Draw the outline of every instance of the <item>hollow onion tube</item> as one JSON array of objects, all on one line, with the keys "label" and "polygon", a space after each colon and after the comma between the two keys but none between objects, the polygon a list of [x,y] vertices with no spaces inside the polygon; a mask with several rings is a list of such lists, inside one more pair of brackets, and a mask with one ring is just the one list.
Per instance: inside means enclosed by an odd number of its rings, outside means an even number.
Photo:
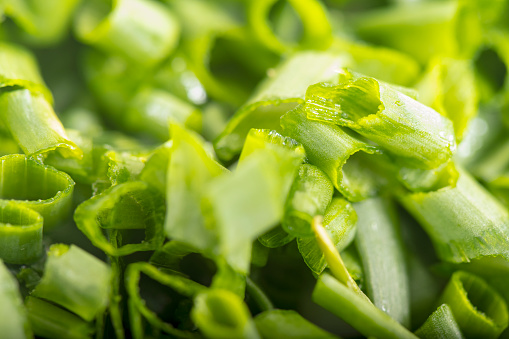
[{"label": "hollow onion tube", "polygon": [[278,37],[273,31],[269,22],[269,13],[271,9],[275,4],[277,0],[263,0],[259,1],[251,1],[249,2],[247,15],[249,26],[257,39],[266,46],[272,50],[279,53],[283,53],[295,48],[302,49],[313,49],[324,50],[332,43],[332,29],[328,19],[326,10],[320,2],[315,0],[306,0],[302,1],[288,0],[287,4],[293,7],[302,22],[303,31],[301,40],[294,44],[290,42],[286,42]]},{"label": "hollow onion tube", "polygon": [[[153,250],[161,246],[164,239],[164,233],[162,228],[164,213],[164,199],[154,191],[150,190],[146,182],[132,181],[113,186],[79,205],[74,214],[74,219],[78,228],[85,234],[94,245],[110,256],[124,256],[135,252]],[[145,229],[145,240],[137,244],[126,244],[119,247],[114,246],[103,233],[103,229],[117,231],[123,229]]]},{"label": "hollow onion tube", "polygon": [[28,208],[10,201],[0,200],[0,259],[9,264],[27,264],[32,262],[42,254],[42,242],[43,220],[42,216],[38,213]]},{"label": "hollow onion tube", "polygon": [[142,322],[142,317],[156,328],[172,336],[180,338],[194,338],[198,336],[193,333],[175,328],[170,324],[160,319],[155,312],[149,309],[140,294],[140,288],[139,284],[142,273],[152,279],[170,288],[179,294],[188,298],[192,298],[207,288],[191,280],[175,274],[166,274],[160,271],[155,267],[147,263],[142,262],[130,264],[125,271],[125,278],[126,290],[129,297],[128,301],[129,315],[131,326],[131,333],[134,339],[141,339],[145,337]]},{"label": "hollow onion tube", "polygon": [[40,74],[36,60],[32,54],[28,50],[16,45],[3,42],[0,45],[0,88],[16,86],[26,88],[33,92],[38,92],[43,94],[45,99],[51,104],[53,103],[53,98],[51,93],[44,82]]},{"label": "hollow onion tube", "polygon": [[94,332],[92,324],[82,319],[76,315],[51,303],[35,297],[28,296],[25,301],[25,306],[27,310],[29,323],[35,335],[48,338],[91,339]]},{"label": "hollow onion tube", "polygon": [[169,9],[164,4],[150,0],[113,0],[108,2],[96,1],[86,1],[78,13],[75,22],[75,30],[78,38],[82,41],[111,53],[120,55],[138,64],[145,66],[151,66],[168,56],[176,46],[181,31],[177,20]]},{"label": "hollow onion tube", "polygon": [[80,0],[51,0],[42,2],[25,0],[15,0],[13,1],[8,1],[5,10],[6,14],[12,18],[29,36],[29,41],[39,45],[44,45],[53,44],[61,40],[65,35],[75,9]]},{"label": "hollow onion tube", "polygon": [[268,75],[265,81],[259,85],[256,91],[247,102],[235,114],[229,121],[225,129],[215,141],[214,145],[219,158],[226,161],[231,160],[242,148],[245,138],[251,128],[262,128],[280,130],[279,119],[285,112],[304,102],[304,98],[307,87],[312,84],[323,81],[333,81],[338,78],[336,71],[345,65],[347,59],[336,54],[324,52],[300,52],[289,58]]},{"label": "hollow onion tube", "polygon": [[194,306],[191,313],[191,317],[198,327],[207,337],[215,338],[236,339],[234,338],[258,339],[260,337],[248,309],[243,300],[233,293],[224,289],[212,289],[203,292],[197,295],[194,300]]},{"label": "hollow onion tube", "polygon": [[371,146],[337,126],[307,119],[304,107],[300,106],[281,117],[281,125],[284,135],[291,137],[303,145],[306,151],[307,158],[311,164],[315,165],[327,174],[336,188],[348,199],[354,201],[360,200],[375,193],[377,184],[371,174],[365,171],[359,171],[359,161],[363,161],[364,154],[369,155],[377,152],[378,148]]},{"label": "hollow onion tube", "polygon": [[464,338],[451,310],[451,308],[446,304],[442,304],[431,314],[423,325],[415,332],[418,337],[424,339],[446,338],[457,339],[462,339]]},{"label": "hollow onion tube", "polygon": [[68,137],[60,121],[49,103],[42,94],[32,92],[27,89],[19,89],[15,86],[0,92],[0,117],[9,130],[13,138],[18,144],[25,154],[29,156],[42,154],[49,151],[57,150],[65,157],[69,157],[82,158],[82,151]]},{"label": "hollow onion tube", "polygon": [[282,220],[282,227],[289,235],[305,237],[314,235],[310,225],[315,215],[323,215],[333,196],[334,187],[325,173],[315,166],[307,164],[303,164],[299,168],[297,175],[293,183],[287,198],[285,209],[285,213]]},{"label": "hollow onion tube", "polygon": [[471,177],[469,173],[457,166],[459,177],[455,187],[448,186],[428,193],[412,193],[400,195],[399,200],[402,204],[419,222],[431,239],[438,255],[442,260],[456,263],[469,261],[473,259],[489,256],[499,255],[509,258],[509,249],[507,245],[509,238],[509,215],[506,209],[485,189]]},{"label": "hollow onion tube", "polygon": [[[349,202],[342,198],[334,197],[323,215],[323,225],[336,249],[339,253],[346,248],[354,239],[356,232],[357,215],[353,207]],[[306,237],[302,238],[297,238],[297,242],[298,248],[306,264],[313,273],[320,274],[327,266],[325,256],[314,237]]]},{"label": "hollow onion tube", "polygon": [[368,295],[375,305],[405,326],[410,326],[410,288],[406,269],[405,252],[395,217],[395,212],[389,202],[380,198],[374,198],[355,203],[354,207],[358,217],[355,243],[363,266],[365,282]]},{"label": "hollow onion tube", "polygon": [[29,208],[37,212],[43,217],[44,227],[44,231],[48,231],[54,228],[67,217],[70,212],[74,187],[74,181],[66,173],[58,171],[51,167],[43,165],[32,159],[27,158],[23,155],[15,154],[17,155],[8,155],[0,158],[0,201],[5,200],[9,200],[24,207]]},{"label": "hollow onion tube", "polygon": [[473,274],[462,271],[457,271],[452,276],[442,295],[438,302],[448,304],[453,314],[455,319],[466,338],[497,338],[504,330],[508,325],[508,313],[507,306],[503,298],[489,285],[482,279]]},{"label": "hollow onion tube", "polygon": [[202,126],[202,121],[201,112],[194,106],[176,97],[168,92],[154,88],[142,88],[135,96],[130,103],[126,113],[122,118],[122,122],[131,132],[143,132],[148,133],[162,141],[167,141],[169,137],[169,126],[170,122],[178,123],[196,131],[200,131]]},{"label": "hollow onion tube", "polygon": [[416,339],[417,337],[384,312],[328,274],[324,273],[319,278],[312,295],[313,301],[319,305],[330,311],[350,324],[366,337],[391,338],[397,339],[406,338]]},{"label": "hollow onion tube", "polygon": [[432,169],[446,162],[451,156],[456,146],[452,122],[437,112],[400,92],[393,87],[370,77],[364,77],[344,70],[339,85],[319,84],[310,86],[306,93],[306,102],[304,106],[308,118],[315,120],[333,123],[350,128],[367,138],[375,142],[388,151],[405,166],[426,169]]},{"label": "hollow onion tube", "polygon": [[305,338],[330,339],[337,338],[337,337],[323,330],[307,320],[293,310],[284,310],[274,309],[258,314],[254,319],[257,328],[263,339],[274,339],[286,337],[297,338]]},{"label": "hollow onion tube", "polygon": [[40,282],[33,291],[31,295],[57,304],[73,312],[88,321],[92,321],[104,311],[108,304],[110,289],[111,270],[106,264],[78,247],[74,245],[69,246],[61,244],[54,244],[50,248],[45,266],[44,274]]},{"label": "hollow onion tube", "polygon": [[0,259],[0,300],[3,300],[0,304],[0,327],[2,330],[2,336],[9,338],[32,338],[33,336],[31,332],[21,297],[16,279],[15,279]]}]

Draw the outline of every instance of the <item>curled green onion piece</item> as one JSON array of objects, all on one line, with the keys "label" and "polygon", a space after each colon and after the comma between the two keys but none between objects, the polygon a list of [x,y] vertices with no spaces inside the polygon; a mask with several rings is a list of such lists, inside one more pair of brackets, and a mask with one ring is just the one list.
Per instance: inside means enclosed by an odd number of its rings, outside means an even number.
[{"label": "curled green onion piece", "polygon": [[337,337],[323,330],[307,320],[293,310],[277,310],[269,310],[257,315],[254,320],[257,328],[262,338],[267,339],[290,338],[303,338],[332,339]]},{"label": "curled green onion piece", "polygon": [[5,10],[6,14],[12,17],[15,22],[29,35],[29,41],[39,45],[45,45],[57,43],[65,36],[74,11],[80,0],[52,0],[41,2],[35,2],[27,0],[15,0],[9,1]]},{"label": "curled green onion piece", "polygon": [[146,182],[153,188],[158,190],[161,194],[166,195],[166,190],[169,162],[171,155],[173,141],[170,140],[162,145],[152,152],[139,175],[139,179]]},{"label": "curled green onion piece", "polygon": [[509,259],[509,250],[507,244],[509,240],[509,214],[505,208],[464,170],[457,166],[459,176],[456,186],[452,187],[448,186],[428,193],[419,192],[402,195],[398,198],[403,205],[420,223],[431,239],[438,255],[444,261],[459,263],[486,256],[501,255]]},{"label": "curled green onion piece", "polygon": [[48,231],[54,228],[67,217],[70,211],[74,186],[74,181],[66,173],[58,171],[51,167],[43,165],[33,159],[27,158],[23,155],[8,155],[0,158],[0,201],[5,200],[9,200],[24,207],[29,208],[39,213],[44,218],[44,232]]},{"label": "curled green onion piece", "polygon": [[268,78],[260,84],[256,91],[245,105],[241,107],[229,121],[225,129],[215,141],[214,146],[219,157],[226,161],[231,160],[242,149],[244,141],[251,128],[264,128],[279,131],[279,119],[282,114],[304,102],[305,93],[308,86],[321,81],[337,81],[337,70],[345,66],[348,59],[341,55],[325,52],[300,52],[289,58],[276,69],[268,74]]},{"label": "curled green onion piece", "polygon": [[350,128],[389,151],[406,166],[427,169],[432,169],[446,162],[451,156],[456,147],[454,131],[451,121],[441,115],[437,112],[402,93],[392,87],[373,78],[356,75],[345,70],[342,75],[342,79],[340,85],[318,84],[310,86],[306,93],[306,102],[304,106],[308,118],[315,120],[329,122]]},{"label": "curled green onion piece", "polygon": [[154,280],[169,287],[178,293],[186,297],[192,298],[202,291],[206,289],[206,287],[186,278],[176,275],[172,275],[166,274],[160,271],[155,267],[147,263],[135,263],[129,265],[125,272],[125,277],[126,289],[129,296],[128,304],[129,308],[129,314],[131,325],[131,332],[134,339],[141,339],[145,337],[143,332],[142,317],[148,321],[153,326],[172,336],[180,338],[194,338],[198,336],[193,333],[175,328],[170,324],[163,321],[151,310],[146,306],[145,302],[140,295],[140,290],[139,283],[142,273]]},{"label": "curled green onion piece", "polygon": [[14,264],[26,264],[31,262],[38,258],[42,253],[42,242],[43,220],[42,216],[38,213],[26,207],[10,201],[0,200],[0,259],[7,263]]},{"label": "curled green onion piece", "polygon": [[36,60],[32,54],[27,50],[21,47],[3,42],[0,45],[0,88],[17,86],[29,89],[30,91],[42,93],[47,101],[51,104],[53,103],[53,98],[51,93],[44,82],[40,74]]},{"label": "curled green onion piece", "polygon": [[27,310],[29,323],[35,335],[48,338],[91,339],[94,332],[92,324],[82,319],[74,314],[59,307],[51,303],[35,297],[28,296],[25,301],[25,306]]},{"label": "curled green onion piece", "polygon": [[264,246],[268,248],[275,248],[283,246],[291,242],[295,237],[291,235],[284,231],[282,227],[279,225],[269,231],[258,237],[259,242]]},{"label": "curled green onion piece", "polygon": [[315,166],[307,164],[303,164],[299,168],[298,172],[288,196],[285,208],[285,214],[282,220],[282,227],[289,235],[304,237],[313,235],[311,224],[313,217],[317,215],[323,215],[333,196],[334,187],[325,173]]},{"label": "curled green onion piece", "polygon": [[[107,254],[113,256],[124,256],[139,251],[148,251],[153,250],[161,246],[164,239],[164,235],[162,227],[164,212],[164,199],[154,191],[150,190],[146,183],[134,181],[117,185],[110,188],[79,205],[75,212],[74,217],[77,226],[89,239],[94,245],[102,250]],[[145,229],[145,241],[138,244],[127,244],[117,247],[110,243],[102,232],[107,229],[117,232],[123,229]]]},{"label": "curled green onion piece", "polygon": [[200,330],[209,338],[214,338],[237,339],[235,338],[256,339],[260,337],[247,307],[239,297],[230,291],[221,289],[216,289],[203,292],[197,295],[194,301],[195,305],[191,314],[192,318]]},{"label": "curled green onion piece", "polygon": [[323,50],[329,47],[332,41],[332,30],[325,10],[323,6],[319,1],[313,0],[295,1],[297,0],[288,0],[287,4],[293,7],[302,22],[303,30],[301,40],[294,45],[290,42],[282,41],[273,31],[269,22],[269,12],[276,2],[276,0],[263,0],[259,1],[250,1],[248,9],[248,21],[251,29],[257,39],[269,48],[279,53],[283,53],[295,48],[304,49],[316,49]]},{"label": "curled green onion piece", "polygon": [[448,338],[455,339],[462,339],[464,338],[451,310],[451,308],[447,304],[443,304],[433,312],[422,326],[415,332],[418,337],[424,339]]},{"label": "curled green onion piece", "polygon": [[31,295],[54,303],[64,307],[88,321],[92,321],[104,311],[107,306],[109,300],[110,290],[111,270],[106,264],[78,247],[74,245],[69,246],[61,244],[55,244],[50,247],[43,277],[40,282],[33,291]]},{"label": "curled green onion piece", "polygon": [[366,288],[368,295],[375,305],[405,326],[410,326],[410,288],[406,268],[405,253],[394,210],[389,201],[378,198],[374,198],[353,204],[358,217],[355,243],[362,261]]},{"label": "curled green onion piece", "polygon": [[455,319],[466,338],[497,338],[508,325],[508,313],[507,306],[503,298],[489,285],[482,279],[473,274],[462,271],[457,271],[452,276],[439,301],[448,304],[453,314]]},{"label": "curled green onion piece", "polygon": [[377,147],[371,146],[337,126],[307,119],[304,107],[300,106],[285,114],[281,119],[283,134],[292,138],[299,142],[304,146],[308,160],[327,174],[336,188],[349,200],[356,201],[360,200],[376,193],[376,183],[370,172],[359,171],[359,162],[363,162],[365,157],[378,151]]},{"label": "curled green onion piece", "polygon": [[0,92],[0,116],[12,135],[22,150],[29,156],[42,154],[50,151],[57,150],[65,157],[69,157],[82,158],[82,152],[67,136],[65,131],[61,123],[50,104],[42,94],[34,93],[27,89],[19,89],[16,87],[12,87]]},{"label": "curled green onion piece", "polygon": [[100,48],[110,53],[120,55],[140,65],[151,66],[160,61],[172,52],[178,41],[180,30],[177,20],[169,9],[164,4],[150,0],[114,0],[110,1],[86,1],[78,13],[75,23],[75,30],[79,39],[86,43]]},{"label": "curled green onion piece", "polygon": [[[339,252],[346,248],[353,240],[357,229],[356,225],[357,219],[357,215],[352,205],[346,199],[334,197],[324,213],[323,226],[337,250]],[[300,252],[305,262],[312,272],[319,274],[327,267],[325,256],[314,237],[297,238],[297,244]]]},{"label": "curled green onion piece", "polygon": [[26,311],[23,307],[23,304],[16,279],[12,275],[0,259],[0,300],[2,301],[0,304],[0,327],[2,331],[2,335],[6,338],[33,338],[30,328],[30,326],[27,320]]}]

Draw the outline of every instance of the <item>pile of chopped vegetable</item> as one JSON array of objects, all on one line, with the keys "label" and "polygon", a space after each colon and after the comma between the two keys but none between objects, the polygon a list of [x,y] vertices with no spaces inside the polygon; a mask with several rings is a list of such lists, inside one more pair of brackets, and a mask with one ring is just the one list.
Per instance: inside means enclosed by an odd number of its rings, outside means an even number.
[{"label": "pile of chopped vegetable", "polygon": [[322,338],[509,338],[509,0],[4,0],[0,2],[0,226],[0,337],[5,338]]}]

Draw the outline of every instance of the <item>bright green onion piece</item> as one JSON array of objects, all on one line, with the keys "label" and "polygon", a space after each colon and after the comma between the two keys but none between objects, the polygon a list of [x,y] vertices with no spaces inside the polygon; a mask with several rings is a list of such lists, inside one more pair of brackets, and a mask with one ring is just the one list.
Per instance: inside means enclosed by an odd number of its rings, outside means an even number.
[{"label": "bright green onion piece", "polygon": [[278,53],[283,53],[293,49],[314,49],[323,50],[329,47],[332,41],[332,29],[328,19],[326,10],[320,2],[315,0],[302,0],[304,1],[288,0],[287,4],[291,5],[302,22],[303,31],[301,40],[294,43],[285,41],[278,37],[272,29],[269,20],[269,13],[271,9],[275,4],[277,0],[250,1],[247,16],[249,25],[256,38],[267,47]]},{"label": "bright green onion piece", "polygon": [[450,308],[447,304],[441,304],[429,317],[426,321],[415,333],[419,338],[424,339],[462,339],[464,338]]},{"label": "bright green onion piece", "polygon": [[489,285],[482,279],[473,274],[462,271],[457,271],[452,276],[440,299],[440,303],[445,303],[449,305],[456,321],[466,338],[496,338],[508,327],[508,313],[507,306],[503,298]]},{"label": "bright green onion piece", "polygon": [[19,89],[12,87],[0,92],[0,117],[8,128],[13,137],[26,155],[30,156],[42,154],[50,151],[57,150],[65,157],[82,158],[82,152],[67,136],[65,131],[61,123],[50,104],[42,94],[34,93],[27,89]]},{"label": "bright green onion piece", "polygon": [[111,270],[106,264],[78,247],[74,245],[69,246],[61,244],[54,244],[50,248],[45,266],[44,274],[40,282],[33,291],[31,295],[54,303],[64,307],[88,321],[92,321],[103,312],[107,306],[109,300],[110,290]]},{"label": "bright green onion piece", "polygon": [[356,71],[392,84],[403,86],[412,86],[421,72],[421,66],[414,59],[407,55],[396,50],[367,44],[359,42],[350,41],[335,37],[330,50],[339,53],[344,53],[352,59],[351,67]]},{"label": "bright green onion piece", "polygon": [[51,167],[43,165],[32,159],[27,158],[23,155],[8,155],[0,158],[0,200],[11,200],[17,204],[31,209],[39,213],[43,218],[45,232],[55,228],[58,224],[66,219],[70,211],[74,187],[74,181],[66,173],[58,171]]},{"label": "bright green onion piece", "polygon": [[312,299],[319,305],[330,311],[350,324],[366,337],[372,337],[392,339],[410,338],[416,339],[417,337],[384,312],[369,302],[369,301],[350,289],[328,274],[325,273],[320,276],[313,292]]},{"label": "bright green onion piece", "polygon": [[461,141],[470,122],[477,115],[478,107],[478,95],[476,85],[476,80],[472,63],[468,61],[448,58],[439,58],[431,61],[425,74],[416,86],[419,92],[419,101],[432,108],[452,121],[457,141]]},{"label": "bright green onion piece", "polygon": [[363,156],[377,152],[378,148],[370,145],[351,135],[340,127],[308,119],[302,105],[295,109],[285,114],[281,119],[283,134],[292,138],[299,142],[304,146],[308,160],[327,174],[336,188],[349,200],[358,201],[376,193],[376,184],[371,174],[358,170],[357,161],[363,161]]},{"label": "bright green onion piece", "polygon": [[309,87],[306,93],[306,102],[304,106],[308,118],[315,120],[333,123],[350,128],[367,138],[375,142],[392,153],[404,166],[426,169],[432,169],[446,162],[451,157],[456,146],[452,122],[432,109],[420,103],[395,89],[391,86],[378,81],[374,78],[357,75],[345,70],[342,74],[340,85],[318,84]]},{"label": "bright green onion piece", "polygon": [[247,307],[239,297],[233,293],[227,290],[216,289],[203,292],[196,296],[194,301],[195,305],[190,316],[204,335],[209,338],[240,339],[256,339],[260,337]]},{"label": "bright green onion piece", "polygon": [[201,113],[197,108],[167,92],[159,89],[151,88],[144,88],[137,93],[129,105],[122,122],[130,132],[144,132],[153,136],[162,141],[167,141],[169,137],[169,126],[170,122],[177,123],[197,131],[201,131],[202,123]]},{"label": "bright green onion piece", "polygon": [[80,40],[111,53],[119,55],[143,66],[151,66],[168,56],[174,49],[178,41],[180,30],[177,20],[172,13],[164,4],[150,0],[114,0],[109,3],[98,1],[86,1],[78,12],[75,22],[75,31]]},{"label": "bright green onion piece", "polygon": [[434,191],[448,186],[453,187],[456,185],[459,175],[454,163],[452,159],[434,169],[428,170],[404,167],[399,168],[397,175],[398,180],[409,190],[413,192],[425,192]]},{"label": "bright green onion piece", "polygon": [[42,254],[42,245],[43,219],[40,214],[26,207],[10,201],[0,200],[0,259],[9,264],[27,264],[32,262]]},{"label": "bright green onion piece", "polygon": [[402,204],[418,221],[431,238],[438,256],[445,261],[456,263],[469,261],[473,259],[489,256],[499,255],[509,258],[509,249],[507,245],[509,238],[509,214],[505,208],[464,170],[458,167],[459,178],[455,187],[446,187],[427,193],[412,193],[400,196],[399,199]]},{"label": "bright green onion piece", "polygon": [[407,53],[423,64],[427,63],[433,56],[459,56],[467,59],[474,53],[482,40],[482,35],[479,12],[481,8],[491,6],[484,2],[478,2],[483,5],[476,5],[476,2],[450,1],[442,1],[440,2],[423,2],[413,3],[409,6],[392,6],[376,11],[368,12],[356,21],[356,31],[363,40],[388,46]]},{"label": "bright green onion piece", "polygon": [[231,266],[243,274],[249,270],[249,258],[251,254],[252,241],[265,232],[276,225],[283,216],[285,201],[298,167],[303,160],[303,156],[285,147],[260,149],[252,153],[242,161],[234,172],[225,174],[210,182],[206,194],[206,198],[213,210],[217,223],[220,242],[220,252]]},{"label": "bright green onion piece", "polygon": [[262,129],[256,129],[252,128],[249,132],[244,143],[241,154],[239,159],[239,163],[242,163],[247,156],[259,149],[282,147],[295,152],[296,155],[305,156],[305,150],[301,145],[291,138],[283,136],[274,130]]},{"label": "bright green onion piece", "polygon": [[29,41],[39,45],[45,45],[57,43],[67,34],[67,30],[71,20],[74,11],[80,0],[51,0],[42,2],[26,0],[9,0],[5,10],[6,14],[12,17],[15,22],[29,35]]},{"label": "bright green onion piece", "polygon": [[3,42],[0,45],[0,88],[18,86],[28,89],[33,92],[37,92],[42,93],[47,101],[51,104],[53,103],[53,98],[51,93],[44,82],[40,74],[36,60],[32,54],[27,50],[21,47]]},{"label": "bright green onion piece", "polygon": [[[94,245],[110,256],[124,256],[135,252],[154,250],[161,246],[164,239],[164,233],[162,227],[164,212],[164,199],[154,191],[150,190],[145,182],[127,182],[110,188],[79,205],[75,212],[74,217],[77,226],[89,239]],[[128,244],[118,247],[111,244],[103,233],[103,229],[109,229],[116,231],[123,229],[145,229],[145,240],[137,244]]]},{"label": "bright green onion piece", "polygon": [[28,314],[28,319],[31,327],[35,335],[46,338],[88,339],[93,337],[94,329],[91,323],[85,321],[76,315],[57,306],[51,303],[28,295],[26,299],[25,304]]},{"label": "bright green onion piece", "polygon": [[307,320],[293,310],[281,310],[277,309],[264,312],[257,315],[254,320],[257,328],[262,338],[265,339],[291,338],[296,339],[312,338],[323,339],[332,339],[337,337],[323,330]]},{"label": "bright green onion piece", "polygon": [[[342,198],[334,197],[325,211],[323,221],[323,225],[336,249],[339,253],[346,248],[354,239],[357,229],[356,225],[357,219],[357,215],[353,207],[349,202]],[[297,244],[300,252],[307,266],[316,274],[320,274],[328,266],[324,255],[314,237],[297,238]]]},{"label": "bright green onion piece", "polygon": [[2,336],[6,338],[33,338],[23,304],[16,279],[15,279],[0,259],[0,327],[2,331]]},{"label": "bright green onion piece", "polygon": [[173,141],[170,140],[154,150],[147,160],[142,170],[139,175],[139,179],[149,184],[153,188],[159,191],[161,194],[166,195],[167,178],[168,172],[169,162],[171,154],[172,149]]},{"label": "bright green onion piece", "polygon": [[148,321],[152,326],[178,338],[196,338],[196,334],[178,329],[160,319],[156,314],[146,306],[145,302],[140,295],[140,290],[139,283],[142,273],[161,284],[165,285],[180,294],[186,297],[192,298],[206,289],[206,287],[186,278],[176,275],[172,275],[166,274],[160,271],[155,267],[147,263],[141,262],[128,265],[125,274],[125,280],[127,293],[129,297],[128,301],[129,311],[129,317],[131,325],[131,333],[134,339],[140,339],[145,338],[142,323],[142,317]]},{"label": "bright green onion piece", "polygon": [[275,248],[283,246],[291,242],[295,237],[291,235],[284,231],[282,227],[279,225],[269,231],[258,237],[259,242],[264,246],[268,248]]},{"label": "bright green onion piece", "polygon": [[300,166],[296,177],[289,192],[285,208],[285,213],[282,220],[282,227],[290,235],[302,237],[312,236],[313,232],[311,228],[311,223],[314,216],[319,215],[324,215],[326,209],[332,199],[334,187],[325,173],[315,166],[306,164]]},{"label": "bright green onion piece", "polygon": [[166,235],[172,239],[187,243],[200,250],[212,250],[218,242],[213,218],[209,217],[210,213],[203,201],[203,191],[205,186],[214,178],[228,171],[216,161],[207,150],[207,146],[200,136],[177,125],[173,125],[171,130],[173,143],[168,171],[166,191],[167,205],[165,224]]},{"label": "bright green onion piece", "polygon": [[362,262],[367,293],[375,305],[407,328],[410,324],[410,294],[408,277],[406,271],[405,250],[403,246],[393,207],[389,202],[380,198],[375,198],[356,203],[354,207],[358,217],[357,226],[358,230],[356,234],[355,243]]},{"label": "bright green onion piece", "polygon": [[251,128],[264,128],[279,131],[279,117],[289,110],[295,108],[297,104],[303,103],[306,90],[310,85],[321,81],[332,81],[337,82],[337,71],[347,63],[347,57],[325,52],[300,52],[289,58],[274,70],[268,74],[268,78],[260,84],[255,92],[245,105],[241,107],[229,121],[225,129],[215,141],[214,145],[219,158],[226,161],[231,160],[242,149],[245,139]]}]

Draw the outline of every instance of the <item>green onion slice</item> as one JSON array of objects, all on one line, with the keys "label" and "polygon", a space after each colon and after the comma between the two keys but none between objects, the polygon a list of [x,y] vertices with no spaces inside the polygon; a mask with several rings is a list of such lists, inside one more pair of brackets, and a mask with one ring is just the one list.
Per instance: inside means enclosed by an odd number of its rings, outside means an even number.
[{"label": "green onion slice", "polygon": [[43,165],[33,159],[28,158],[23,155],[15,154],[17,155],[8,155],[0,158],[0,201],[5,200],[10,200],[24,207],[29,208],[39,213],[44,218],[44,231],[48,231],[56,227],[60,223],[66,219],[70,212],[74,187],[74,181],[66,173],[58,171],[51,167]]},{"label": "green onion slice", "polygon": [[452,276],[439,301],[448,304],[461,330],[464,334],[466,338],[497,338],[504,330],[508,325],[508,313],[507,306],[503,298],[489,285],[482,279],[473,274],[462,271],[457,271]]},{"label": "green onion slice", "polygon": [[27,264],[32,262],[41,256],[42,252],[43,219],[41,215],[33,210],[11,201],[0,200],[0,258],[5,262],[11,264]]},{"label": "green onion slice", "polygon": [[88,321],[92,321],[106,309],[109,300],[110,290],[111,270],[106,264],[78,247],[74,245],[53,244],[50,248],[45,266],[44,274],[40,282],[33,291],[31,295],[54,303],[64,307]]},{"label": "green onion slice", "polygon": [[[79,205],[75,212],[74,217],[77,226],[89,239],[94,245],[110,256],[122,256],[141,251],[148,251],[156,249],[161,246],[164,239],[164,234],[162,229],[164,212],[164,201],[162,197],[150,189],[145,182],[132,181],[117,185],[110,188]],[[138,244],[128,244],[118,247],[109,242],[102,230],[110,230],[117,234],[120,230],[128,230],[130,229],[145,229],[145,240]]]}]

